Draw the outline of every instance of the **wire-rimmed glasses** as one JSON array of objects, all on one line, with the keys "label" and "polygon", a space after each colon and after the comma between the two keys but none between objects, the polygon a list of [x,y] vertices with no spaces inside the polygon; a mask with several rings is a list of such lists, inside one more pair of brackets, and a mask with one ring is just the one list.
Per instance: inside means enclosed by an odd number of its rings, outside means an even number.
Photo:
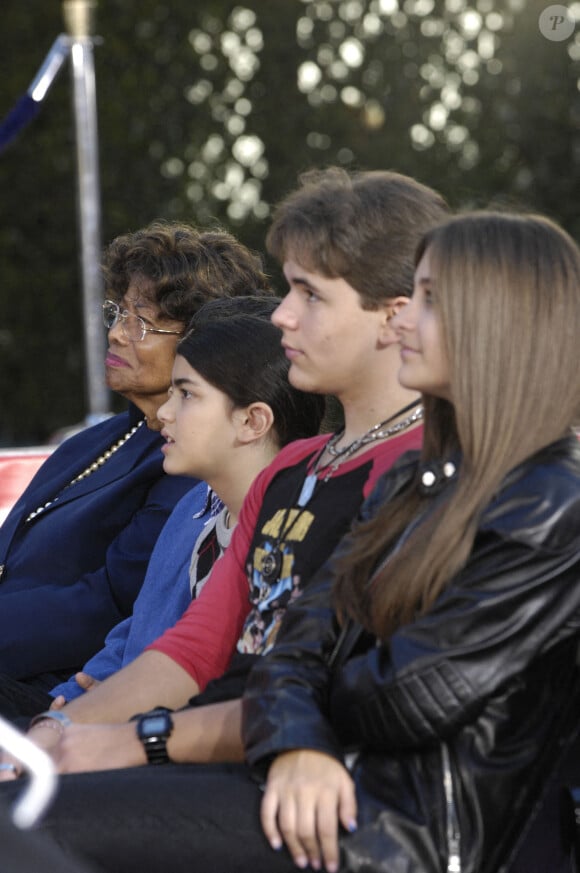
[{"label": "wire-rimmed glasses", "polygon": [[121,310],[118,304],[111,300],[105,300],[102,306],[104,324],[109,330],[113,327],[120,321],[124,335],[130,342],[138,342],[143,341],[147,333],[151,333],[173,335],[181,335],[183,331],[148,327],[142,318],[125,310]]}]

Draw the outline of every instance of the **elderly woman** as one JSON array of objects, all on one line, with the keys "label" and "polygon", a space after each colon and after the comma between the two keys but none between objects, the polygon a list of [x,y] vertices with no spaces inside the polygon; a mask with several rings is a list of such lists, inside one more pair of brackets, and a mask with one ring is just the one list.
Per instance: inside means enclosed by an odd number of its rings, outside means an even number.
[{"label": "elderly woman", "polygon": [[42,466],[0,529],[0,670],[4,692],[10,687],[21,711],[35,711],[36,691],[50,689],[98,650],[111,627],[130,614],[158,534],[176,502],[196,483],[190,478],[164,475],[157,409],[166,400],[177,343],[192,316],[202,304],[213,297],[236,296],[268,287],[259,259],[230,235],[220,231],[201,232],[189,226],[157,222],[142,230],[116,238],[106,251],[103,263],[108,299],[104,305],[104,319],[109,331],[105,365],[108,386],[129,401],[128,410],[66,440]]}]

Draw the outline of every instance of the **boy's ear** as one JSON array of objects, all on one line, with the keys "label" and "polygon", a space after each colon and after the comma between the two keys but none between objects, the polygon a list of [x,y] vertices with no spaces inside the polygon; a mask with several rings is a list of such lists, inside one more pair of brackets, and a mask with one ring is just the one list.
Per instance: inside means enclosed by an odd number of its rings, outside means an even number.
[{"label": "boy's ear", "polygon": [[399,297],[394,298],[389,301],[389,305],[390,311],[389,316],[389,320],[396,315],[397,315],[400,310],[409,303],[410,298],[403,295],[397,296]]},{"label": "boy's ear", "polygon": [[403,295],[385,301],[382,307],[383,318],[381,323],[382,337],[383,341],[392,342],[396,337],[390,323],[393,317],[409,302],[409,298]]},{"label": "boy's ear", "polygon": [[237,431],[240,442],[247,443],[253,442],[266,436],[272,430],[274,423],[274,415],[271,408],[268,404],[261,401],[257,401],[244,408],[235,411]]}]

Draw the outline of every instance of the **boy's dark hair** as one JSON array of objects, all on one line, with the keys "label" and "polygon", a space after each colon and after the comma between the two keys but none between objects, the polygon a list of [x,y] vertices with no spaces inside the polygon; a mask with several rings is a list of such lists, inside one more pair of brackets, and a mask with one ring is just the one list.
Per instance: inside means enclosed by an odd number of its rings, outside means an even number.
[{"label": "boy's dark hair", "polygon": [[318,433],[325,408],[325,397],[295,389],[288,381],[289,362],[281,345],[281,331],[270,322],[270,315],[281,300],[251,295],[228,300],[214,300],[203,306],[192,320],[188,334],[180,341],[176,353],[181,356],[208,382],[228,396],[235,407],[244,407],[254,402],[261,401],[269,405],[274,415],[274,430],[280,447],[296,439],[311,437]]}]

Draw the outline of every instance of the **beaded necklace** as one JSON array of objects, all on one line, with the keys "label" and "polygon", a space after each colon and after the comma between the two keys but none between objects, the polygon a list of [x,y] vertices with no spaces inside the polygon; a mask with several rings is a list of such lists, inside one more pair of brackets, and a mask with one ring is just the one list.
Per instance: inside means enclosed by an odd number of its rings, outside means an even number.
[{"label": "beaded necklace", "polygon": [[143,418],[122,437],[79,474],[75,477],[65,486],[61,490],[56,496],[30,513],[25,520],[26,524],[41,514],[58,500],[61,494],[66,490],[89,476],[105,464],[136,432],[145,423]]},{"label": "beaded necklace", "polygon": [[[262,559],[261,570],[262,575],[267,582],[272,583],[279,578],[283,559],[281,545],[290,530],[304,513],[315,492],[331,478],[340,465],[357,452],[361,447],[378,440],[383,440],[401,432],[423,418],[423,409],[421,404],[414,401],[383,421],[373,426],[362,435],[341,449],[336,449],[336,444],[343,436],[344,430],[339,431],[323,446],[315,458],[301,485],[297,498],[286,509],[275,541]],[[411,409],[414,411],[404,419],[389,427],[385,427],[389,423]],[[324,464],[319,463],[327,450],[331,456],[331,460]],[[296,514],[296,507],[300,508]]]}]

